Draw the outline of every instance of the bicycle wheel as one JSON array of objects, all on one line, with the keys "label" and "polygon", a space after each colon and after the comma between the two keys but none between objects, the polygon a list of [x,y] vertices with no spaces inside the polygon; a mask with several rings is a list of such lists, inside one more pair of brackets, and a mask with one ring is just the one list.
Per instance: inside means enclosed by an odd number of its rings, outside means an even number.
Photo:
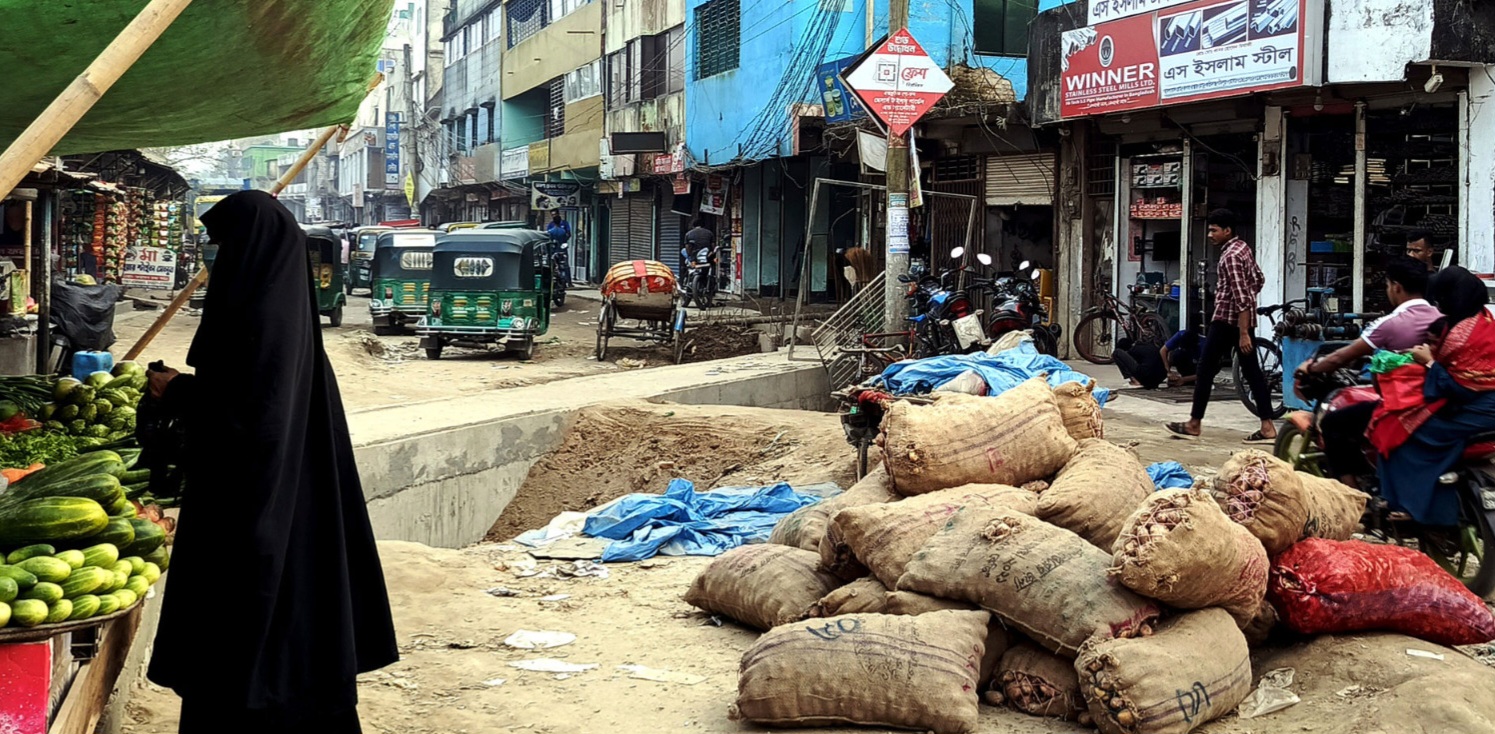
[{"label": "bicycle wheel", "polygon": [[1138,344],[1153,344],[1160,347],[1167,342],[1170,336],[1166,322],[1156,313],[1148,313],[1137,316],[1136,321],[1138,333],[1133,337]]},{"label": "bicycle wheel", "polygon": [[[1267,381],[1272,401],[1270,419],[1281,418],[1286,412],[1283,397],[1282,357],[1279,347],[1270,340],[1259,337],[1253,338],[1258,361]],[[1251,393],[1251,389],[1242,372],[1240,359],[1236,358],[1233,362],[1233,377],[1239,397],[1243,405],[1254,415],[1259,415]]]},{"label": "bicycle wheel", "polygon": [[1108,312],[1098,312],[1085,317],[1077,324],[1073,340],[1075,349],[1086,361],[1100,365],[1108,365],[1113,363],[1113,354],[1116,337],[1120,324],[1114,313]]}]

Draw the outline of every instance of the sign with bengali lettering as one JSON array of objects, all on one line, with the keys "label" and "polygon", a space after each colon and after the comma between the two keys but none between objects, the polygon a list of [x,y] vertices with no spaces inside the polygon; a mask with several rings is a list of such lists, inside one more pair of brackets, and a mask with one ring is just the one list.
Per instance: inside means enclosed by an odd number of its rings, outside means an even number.
[{"label": "sign with bengali lettering", "polygon": [[[1165,8],[1133,15],[1109,16],[1116,19],[1062,33],[1061,116],[1069,118],[1237,96],[1318,83],[1321,73],[1323,3],[1317,0],[1194,0],[1190,2],[1156,1],[1124,6]],[[1116,0],[1105,7],[1118,8]]]},{"label": "sign with bengali lettering", "polygon": [[953,88],[953,83],[940,66],[931,59],[905,27],[892,35],[879,47],[843,76],[845,80],[869,110],[886,124],[894,135],[901,136]]},{"label": "sign with bengali lettering", "polygon": [[121,284],[128,288],[134,288],[154,290],[173,290],[177,272],[176,254],[171,249],[148,247],[131,247],[126,250],[126,256],[120,279]]}]

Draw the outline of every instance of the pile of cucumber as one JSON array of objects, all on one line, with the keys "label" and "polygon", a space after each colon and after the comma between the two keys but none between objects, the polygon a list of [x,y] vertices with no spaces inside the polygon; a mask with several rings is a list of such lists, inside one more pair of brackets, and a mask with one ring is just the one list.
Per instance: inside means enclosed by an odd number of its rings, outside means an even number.
[{"label": "pile of cucumber", "polygon": [[131,606],[169,565],[166,530],[150,519],[139,517],[137,505],[128,498],[120,477],[131,478],[129,462],[137,459],[104,449],[51,465],[22,478],[0,493],[0,553],[5,553],[0,578],[0,625],[26,626],[84,619]]},{"label": "pile of cucumber", "polygon": [[136,419],[135,411],[148,383],[145,367],[135,362],[121,362],[110,372],[95,372],[84,381],[68,377],[58,380],[53,389],[53,401],[41,405],[39,418],[46,429],[98,442],[118,441],[133,436]]}]

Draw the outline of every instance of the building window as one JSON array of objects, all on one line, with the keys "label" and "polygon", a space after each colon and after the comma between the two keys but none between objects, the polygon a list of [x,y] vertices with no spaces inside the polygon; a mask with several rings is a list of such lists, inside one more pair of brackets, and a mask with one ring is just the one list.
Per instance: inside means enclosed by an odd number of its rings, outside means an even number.
[{"label": "building window", "polygon": [[565,134],[565,77],[558,77],[549,83],[549,102],[544,121],[545,125],[544,134],[545,138],[556,138]]},{"label": "building window", "polygon": [[641,97],[640,72],[642,66],[641,39],[630,40],[620,51],[608,55],[608,91],[607,104],[610,109],[639,101]]},{"label": "building window", "polygon": [[639,39],[642,46],[642,64],[640,76],[641,98],[646,100],[669,94],[684,91],[684,69],[683,26],[678,26],[664,33]]},{"label": "building window", "polygon": [[501,10],[495,9],[489,13],[487,21],[488,31],[485,41],[489,42],[499,39],[501,32]]},{"label": "building window", "polygon": [[1028,52],[1028,29],[1037,12],[1037,0],[974,0],[974,46],[977,53],[999,55],[1026,56]]},{"label": "building window", "polygon": [[574,12],[583,6],[590,3],[593,0],[549,0],[549,15],[548,22],[554,22]]},{"label": "building window", "polygon": [[548,13],[549,7],[546,0],[512,0],[507,6],[507,44],[510,48],[538,34],[549,22]]},{"label": "building window", "polygon": [[601,67],[600,59],[565,74],[565,103],[570,104],[602,93],[600,73]]},{"label": "building window", "polygon": [[697,36],[697,51],[695,79],[703,79],[739,68],[740,49],[740,0],[711,0],[695,9],[695,20]]}]

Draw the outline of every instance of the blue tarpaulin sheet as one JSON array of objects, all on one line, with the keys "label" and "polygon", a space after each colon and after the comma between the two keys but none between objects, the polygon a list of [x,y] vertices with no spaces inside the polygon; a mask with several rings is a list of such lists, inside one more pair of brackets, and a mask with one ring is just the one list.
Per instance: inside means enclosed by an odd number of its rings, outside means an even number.
[{"label": "blue tarpaulin sheet", "polygon": [[[910,395],[927,394],[969,370],[978,373],[988,385],[989,395],[996,396],[1036,376],[1046,373],[1049,386],[1056,387],[1067,382],[1091,383],[1092,378],[1069,367],[1055,357],[1040,354],[1028,340],[1018,346],[995,355],[983,353],[939,356],[899,362],[889,366],[874,383],[895,395]],[[1103,408],[1109,397],[1110,390],[1098,387],[1092,393]]]},{"label": "blue tarpaulin sheet", "polygon": [[657,554],[714,556],[745,544],[767,541],[776,523],[785,515],[822,499],[812,494],[798,492],[785,483],[759,488],[726,488],[697,493],[692,482],[675,478],[663,495],[643,494],[629,495],[588,517],[585,523],[584,535],[613,540],[602,554],[603,562],[623,562],[644,560]]},{"label": "blue tarpaulin sheet", "polygon": [[1193,486],[1194,479],[1180,462],[1170,461],[1155,463],[1147,467],[1147,471],[1157,490],[1172,489],[1186,489]]}]

